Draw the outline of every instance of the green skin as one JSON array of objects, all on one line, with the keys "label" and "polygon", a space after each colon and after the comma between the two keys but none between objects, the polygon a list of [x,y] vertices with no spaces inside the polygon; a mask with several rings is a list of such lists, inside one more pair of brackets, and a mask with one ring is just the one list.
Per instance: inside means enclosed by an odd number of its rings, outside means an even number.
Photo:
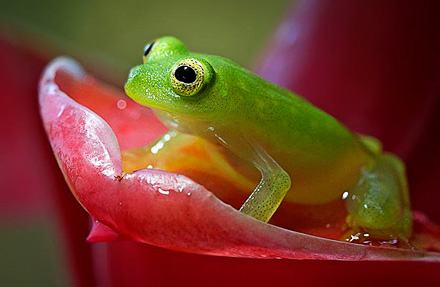
[{"label": "green skin", "polygon": [[[265,80],[233,62],[222,57],[188,52],[183,43],[172,37],[164,37],[154,41],[144,56],[144,64],[134,67],[130,72],[125,88],[127,95],[139,103],[154,108],[158,115],[171,129],[202,137],[212,142],[220,142],[243,160],[251,162],[262,174],[261,181],[240,209],[244,213],[266,222],[270,219],[284,198],[290,201],[305,204],[325,204],[343,196],[348,212],[347,222],[354,232],[361,230],[379,238],[396,238],[407,239],[411,232],[412,221],[404,166],[398,158],[390,154],[382,153],[380,143],[375,139],[354,134],[335,119],[298,96]],[[197,61],[203,70],[196,71],[199,87],[195,81],[183,84],[176,71],[178,67],[187,65],[188,59]]]}]

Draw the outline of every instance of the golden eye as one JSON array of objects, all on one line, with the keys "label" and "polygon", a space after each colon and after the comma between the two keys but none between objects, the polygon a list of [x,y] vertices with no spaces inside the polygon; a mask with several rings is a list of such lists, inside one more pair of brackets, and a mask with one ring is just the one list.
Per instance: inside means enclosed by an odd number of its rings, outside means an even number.
[{"label": "golden eye", "polygon": [[202,63],[194,59],[186,59],[177,63],[173,68],[171,74],[171,80],[172,86],[177,93],[183,96],[191,96],[195,94],[200,90],[203,85],[204,80],[205,76],[205,69]]}]

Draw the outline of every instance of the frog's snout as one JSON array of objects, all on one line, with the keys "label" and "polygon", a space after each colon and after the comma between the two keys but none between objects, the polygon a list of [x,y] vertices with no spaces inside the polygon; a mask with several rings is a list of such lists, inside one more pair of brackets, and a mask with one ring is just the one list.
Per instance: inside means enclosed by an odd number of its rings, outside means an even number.
[{"label": "frog's snout", "polygon": [[130,71],[126,82],[124,86],[125,93],[129,96],[131,97],[133,93],[133,89],[135,86],[136,78],[139,76],[140,72],[139,68],[137,67],[135,67],[130,70]]},{"label": "frog's snout", "polygon": [[130,69],[127,81],[127,84],[140,73],[140,71],[139,66],[137,66]]}]

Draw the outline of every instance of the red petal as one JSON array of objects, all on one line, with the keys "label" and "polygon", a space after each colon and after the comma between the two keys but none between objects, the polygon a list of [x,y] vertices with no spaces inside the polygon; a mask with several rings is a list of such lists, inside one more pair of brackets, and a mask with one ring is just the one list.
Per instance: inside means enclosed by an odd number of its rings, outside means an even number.
[{"label": "red petal", "polygon": [[51,63],[44,72],[40,87],[40,104],[43,121],[55,155],[73,193],[90,215],[121,235],[138,241],[172,249],[204,254],[254,258],[330,259],[339,260],[413,260],[440,261],[439,254],[391,248],[369,247],[321,238],[287,230],[261,222],[239,212],[221,201],[203,187],[183,176],[158,170],[144,169],[121,177],[122,165],[119,146],[115,135],[108,124],[93,112],[74,101],[61,91],[55,80],[55,75],[60,69],[81,81],[85,75],[74,61],[63,58]]},{"label": "red petal", "polygon": [[123,237],[113,231],[112,229],[98,221],[94,220],[92,228],[88,237],[87,238],[87,242],[103,242],[114,241],[123,239]]}]

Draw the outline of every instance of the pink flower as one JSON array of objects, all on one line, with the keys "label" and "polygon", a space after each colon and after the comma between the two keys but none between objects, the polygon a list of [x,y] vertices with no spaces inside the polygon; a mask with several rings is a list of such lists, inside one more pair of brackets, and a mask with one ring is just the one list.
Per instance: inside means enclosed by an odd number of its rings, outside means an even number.
[{"label": "pink flower", "polygon": [[118,96],[113,90],[110,94],[108,89],[102,89],[97,81],[88,76],[75,61],[65,58],[59,58],[48,65],[40,81],[40,103],[42,119],[56,158],[75,197],[95,220],[95,226],[90,237],[91,241],[115,239],[120,237],[171,249],[201,254],[253,258],[331,259],[336,260],[417,260],[440,261],[438,254],[409,250],[364,246],[312,236],[280,228],[254,219],[241,213],[218,199],[201,185],[182,175],[153,169],[143,169],[123,175],[121,154],[117,138],[108,124],[99,116],[70,98],[70,93],[80,101],[84,96],[95,111],[109,117],[109,122],[118,132],[121,143],[127,147],[130,143],[123,136],[148,135],[149,139],[163,130],[148,108],[141,107],[129,101],[122,93]]}]

